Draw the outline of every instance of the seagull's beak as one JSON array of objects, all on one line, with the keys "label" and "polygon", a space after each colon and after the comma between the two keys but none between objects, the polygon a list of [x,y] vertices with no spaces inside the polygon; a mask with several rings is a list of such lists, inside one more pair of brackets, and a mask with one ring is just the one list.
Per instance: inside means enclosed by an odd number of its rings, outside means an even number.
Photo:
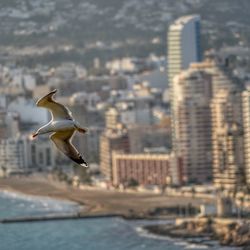
[{"label": "seagull's beak", "polygon": [[33,138],[37,137],[38,133],[34,133],[33,135],[32,133],[32,138]]}]

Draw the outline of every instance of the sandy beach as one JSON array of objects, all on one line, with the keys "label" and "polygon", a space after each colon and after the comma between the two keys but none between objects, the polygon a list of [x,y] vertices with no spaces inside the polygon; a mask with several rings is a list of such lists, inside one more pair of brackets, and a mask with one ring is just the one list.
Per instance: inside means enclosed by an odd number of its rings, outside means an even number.
[{"label": "sandy beach", "polygon": [[84,206],[83,214],[95,215],[96,214],[117,214],[128,215],[132,211],[137,214],[145,213],[158,207],[184,206],[190,204],[197,206],[205,201],[205,200],[180,197],[169,197],[165,195],[142,193],[129,193],[107,190],[81,190],[52,181],[45,178],[31,177],[10,177],[12,178],[0,179],[0,190],[7,190],[31,195],[42,196],[73,201]]}]

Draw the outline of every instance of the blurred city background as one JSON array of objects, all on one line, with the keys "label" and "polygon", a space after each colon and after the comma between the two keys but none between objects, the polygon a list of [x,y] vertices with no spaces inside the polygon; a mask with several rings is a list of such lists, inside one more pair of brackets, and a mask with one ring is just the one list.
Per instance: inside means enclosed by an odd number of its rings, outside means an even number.
[{"label": "blurred city background", "polygon": [[[5,186],[8,179],[43,178],[56,183],[62,183],[77,190],[103,190],[121,194],[130,193],[155,194],[158,200],[169,197],[188,200],[184,205],[175,200],[172,207],[178,217],[195,215],[199,217],[214,216],[231,218],[229,224],[240,220],[246,231],[240,245],[248,246],[250,242],[250,27],[249,15],[250,2],[246,0],[182,0],[178,1],[166,0],[93,0],[89,1],[39,0],[14,1],[0,0],[0,175]],[[81,125],[89,129],[86,135],[76,134],[73,142],[89,164],[89,169],[85,170],[74,164],[58,151],[46,135],[34,140],[30,134],[50,120],[50,113],[45,109],[35,107],[36,100],[54,89],[58,89],[56,100],[67,106]],[[138,212],[133,206],[126,212],[127,216],[165,215],[170,212],[162,204],[155,202],[150,210]],[[238,241],[231,236],[231,243]],[[185,221],[187,227],[192,223]]]}]

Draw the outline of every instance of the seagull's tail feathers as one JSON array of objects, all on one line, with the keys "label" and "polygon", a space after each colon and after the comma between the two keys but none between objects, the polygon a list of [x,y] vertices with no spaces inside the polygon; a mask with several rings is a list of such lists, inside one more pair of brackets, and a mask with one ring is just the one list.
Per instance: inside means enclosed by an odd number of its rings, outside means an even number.
[{"label": "seagull's tail feathers", "polygon": [[76,130],[80,133],[84,134],[87,133],[88,129],[86,128],[81,127],[81,125],[77,122],[75,122],[75,126],[74,124]]}]

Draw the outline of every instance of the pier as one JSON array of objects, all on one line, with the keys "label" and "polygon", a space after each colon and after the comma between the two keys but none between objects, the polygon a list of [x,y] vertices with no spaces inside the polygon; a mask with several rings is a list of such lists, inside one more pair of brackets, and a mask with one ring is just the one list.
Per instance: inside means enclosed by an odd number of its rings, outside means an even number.
[{"label": "pier", "polygon": [[69,220],[88,219],[109,218],[114,217],[122,217],[121,215],[117,214],[102,214],[92,215],[72,214],[65,214],[61,215],[52,215],[34,216],[20,217],[8,218],[0,219],[0,223],[3,224],[17,223],[44,222],[48,221],[65,220]]}]

